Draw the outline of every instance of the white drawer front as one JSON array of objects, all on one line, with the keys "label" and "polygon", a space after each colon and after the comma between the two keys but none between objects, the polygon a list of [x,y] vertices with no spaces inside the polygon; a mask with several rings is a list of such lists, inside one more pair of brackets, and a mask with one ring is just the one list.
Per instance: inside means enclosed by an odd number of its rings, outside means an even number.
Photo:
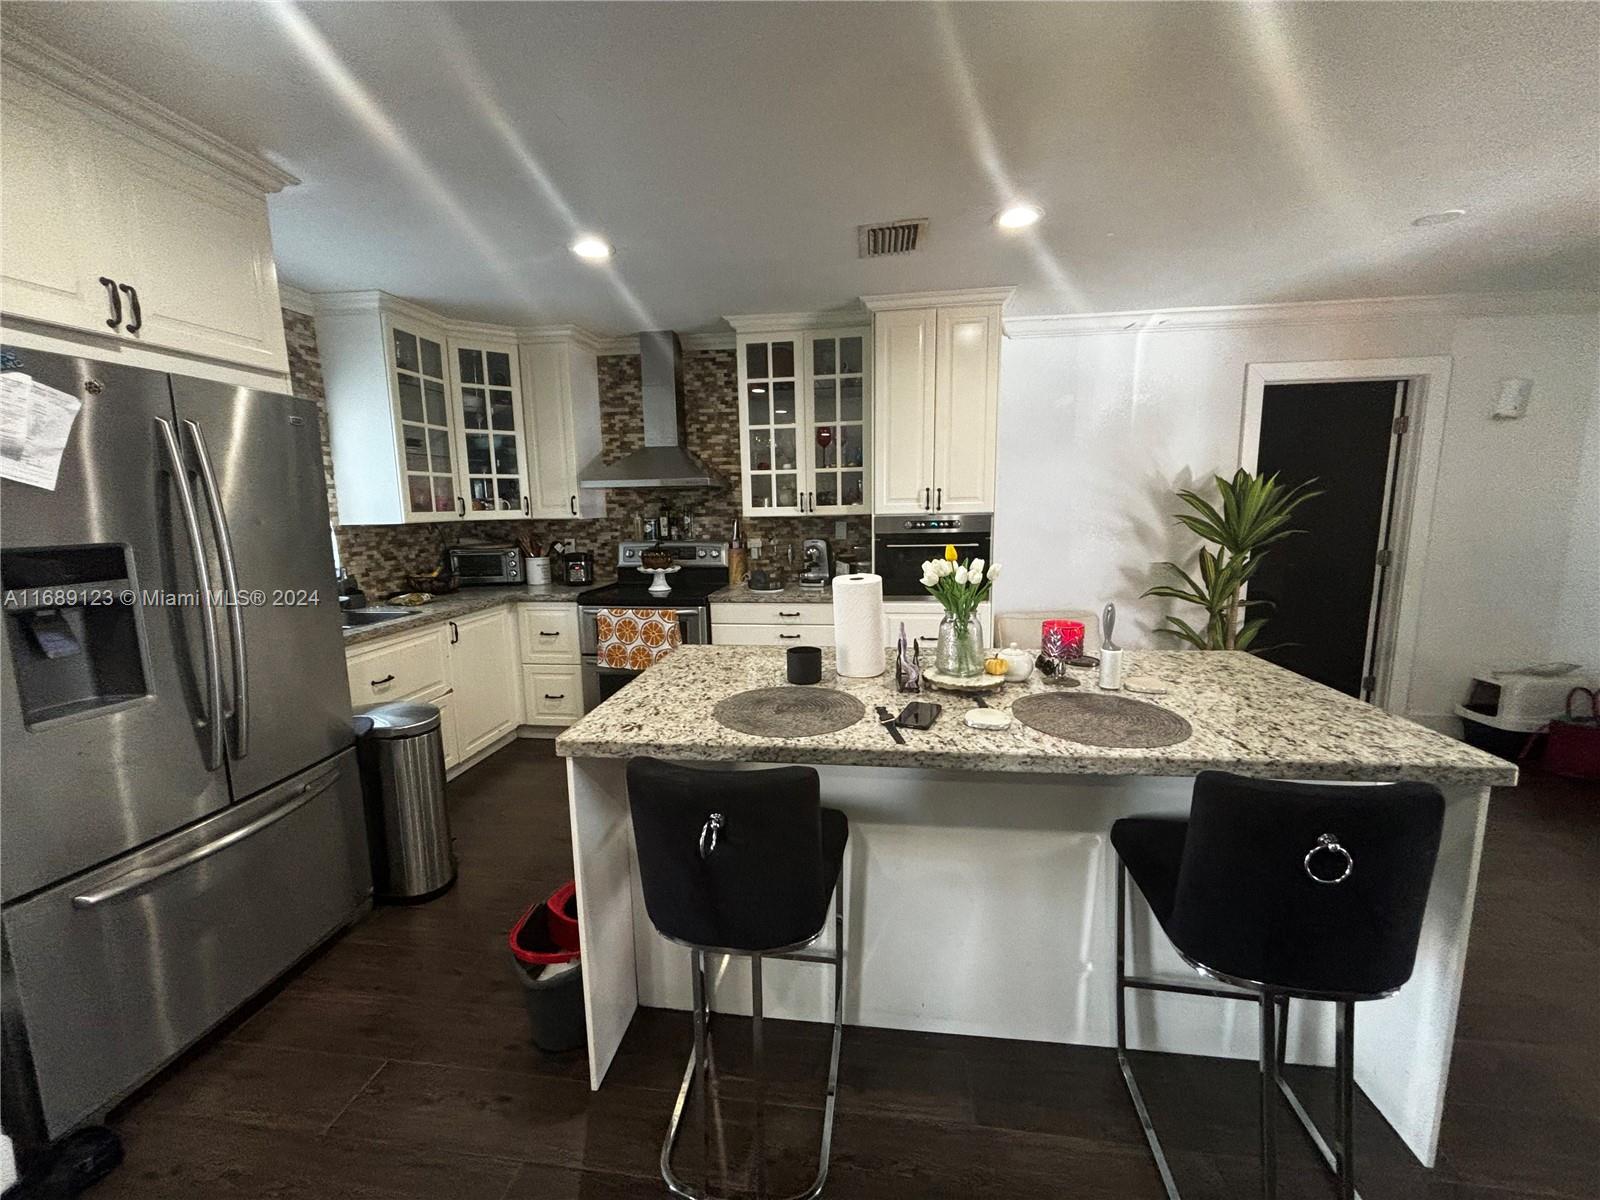
[{"label": "white drawer front", "polygon": [[569,723],[583,714],[581,669],[577,666],[563,667],[528,665],[523,668],[524,697],[528,724],[546,724]]},{"label": "white drawer front", "polygon": [[439,626],[420,633],[370,647],[359,646],[347,653],[347,668],[352,704],[356,707],[411,697],[421,692],[442,687],[446,680],[446,662],[447,626]]},{"label": "white drawer front", "polygon": [[722,625],[832,625],[834,618],[832,603],[720,603],[711,605],[713,626]]},{"label": "white drawer front", "polygon": [[742,624],[719,626],[713,621],[713,643],[720,645],[766,645],[782,647],[799,645],[830,647],[834,645],[834,628],[831,622],[825,625]]},{"label": "white drawer front", "polygon": [[521,652],[521,660],[526,663],[543,662],[577,662],[579,658],[578,631],[578,615],[574,605],[550,606],[519,605],[518,609]]}]

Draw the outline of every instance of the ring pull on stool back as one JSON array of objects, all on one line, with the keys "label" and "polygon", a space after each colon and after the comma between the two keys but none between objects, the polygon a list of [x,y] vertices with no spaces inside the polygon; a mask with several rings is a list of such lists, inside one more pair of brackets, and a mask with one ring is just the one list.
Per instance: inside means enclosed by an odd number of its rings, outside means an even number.
[{"label": "ring pull on stool back", "polygon": [[[1189,817],[1130,817],[1113,822],[1110,839],[1117,855],[1116,1036],[1122,1074],[1170,1200],[1180,1200],[1177,1188],[1127,1056],[1126,991],[1132,989],[1248,1000],[1260,1006],[1261,1124],[1261,1195],[1274,1200],[1277,1180],[1276,1105],[1280,1090],[1335,1176],[1341,1200],[1356,1200],[1353,1160],[1354,1004],[1394,994],[1412,973],[1443,823],[1443,798],[1433,786],[1406,783],[1371,786],[1286,783],[1205,771],[1196,778]],[[1324,1000],[1336,1004],[1335,1127],[1331,1147],[1320,1135],[1294,1092],[1281,1077],[1290,999]],[[1184,961],[1225,988],[1128,975],[1126,967],[1126,880],[1131,876],[1168,939]]]},{"label": "ring pull on stool back", "polygon": [[[751,958],[753,1072],[756,1084],[756,1191],[765,1197],[762,1004],[762,962],[772,958],[833,966],[833,1026],[819,1164],[813,1183],[789,1200],[810,1200],[821,1192],[829,1166],[841,1036],[844,969],[844,912],[841,873],[849,826],[843,813],[821,806],[818,774],[810,768],[788,767],[754,771],[709,771],[642,757],[629,761],[627,779],[641,888],[650,920],[661,935],[691,951],[694,1044],[661,1149],[661,1174],[669,1189],[678,1196],[709,1200],[709,1193],[684,1184],[672,1171],[671,1158],[691,1091],[697,1091],[704,1126],[709,1075],[706,955],[717,954]],[[831,899],[835,943],[831,953],[807,950],[827,928]]]}]

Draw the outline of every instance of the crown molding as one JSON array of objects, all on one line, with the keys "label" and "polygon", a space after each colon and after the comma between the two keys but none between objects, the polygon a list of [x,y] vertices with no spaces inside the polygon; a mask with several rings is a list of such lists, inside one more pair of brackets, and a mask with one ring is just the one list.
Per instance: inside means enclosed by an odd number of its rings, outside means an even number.
[{"label": "crown molding", "polygon": [[601,348],[605,343],[605,339],[582,327],[572,324],[551,325],[517,328],[514,332],[518,344],[552,344],[567,343],[591,353],[599,354],[607,352]]},{"label": "crown molding", "polygon": [[[730,332],[709,331],[679,334],[681,348],[691,352],[736,349],[735,335]],[[602,355],[616,355],[635,356],[641,353],[637,333],[597,338],[596,343],[596,353]]]},{"label": "crown molding", "polygon": [[872,312],[965,305],[1005,305],[1015,293],[1015,287],[999,287],[947,290],[939,291],[862,296],[861,303]]},{"label": "crown molding", "polygon": [[1004,320],[1005,335],[1014,338],[1052,337],[1258,327],[1341,324],[1411,319],[1595,313],[1600,310],[1600,293],[1576,291],[1549,291],[1541,292],[1432,295],[1336,301],[1289,302],[1277,304],[1201,307],[1009,318]]},{"label": "crown molding", "polygon": [[280,307],[305,315],[315,315],[317,311],[316,299],[313,294],[297,287],[279,281],[279,297]]},{"label": "crown molding", "polygon": [[826,329],[870,324],[871,311],[859,304],[839,309],[813,312],[728,315],[724,319],[736,334],[780,333],[801,330]]},{"label": "crown molding", "polygon": [[102,71],[63,52],[23,30],[8,26],[0,46],[0,55],[8,66],[36,77],[68,96],[71,100],[103,121],[130,124],[145,134],[187,151],[223,174],[262,193],[275,193],[301,180],[257,154],[242,149],[167,108],[136,93]]}]

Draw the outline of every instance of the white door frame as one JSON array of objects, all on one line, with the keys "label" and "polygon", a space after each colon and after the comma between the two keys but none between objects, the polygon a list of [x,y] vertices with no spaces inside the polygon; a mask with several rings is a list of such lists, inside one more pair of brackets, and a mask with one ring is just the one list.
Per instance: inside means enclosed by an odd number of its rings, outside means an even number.
[{"label": "white door frame", "polygon": [[1393,557],[1386,583],[1388,597],[1376,636],[1379,670],[1373,703],[1402,717],[1408,712],[1421,607],[1421,594],[1441,456],[1452,360],[1448,355],[1404,358],[1298,362],[1251,363],[1247,368],[1239,447],[1239,465],[1252,473],[1256,470],[1264,392],[1268,385],[1376,380],[1406,380],[1409,384],[1407,400],[1408,431],[1400,446],[1394,525],[1388,536]]}]

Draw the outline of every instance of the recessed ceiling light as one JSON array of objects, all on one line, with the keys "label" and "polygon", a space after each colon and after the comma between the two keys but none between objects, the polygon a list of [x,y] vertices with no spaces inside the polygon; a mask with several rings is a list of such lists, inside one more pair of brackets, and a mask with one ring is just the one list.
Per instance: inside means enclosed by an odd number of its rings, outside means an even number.
[{"label": "recessed ceiling light", "polygon": [[601,237],[594,235],[582,235],[569,247],[577,257],[590,261],[601,261],[611,258],[613,251],[612,246]]},{"label": "recessed ceiling light", "polygon": [[995,219],[996,225],[1002,229],[1019,229],[1031,226],[1039,221],[1043,214],[1041,209],[1032,204],[1020,203],[1009,207],[1000,212]]},{"label": "recessed ceiling light", "polygon": [[1412,220],[1411,225],[1418,227],[1425,227],[1450,223],[1466,216],[1466,209],[1449,209],[1438,212],[1425,214]]}]

